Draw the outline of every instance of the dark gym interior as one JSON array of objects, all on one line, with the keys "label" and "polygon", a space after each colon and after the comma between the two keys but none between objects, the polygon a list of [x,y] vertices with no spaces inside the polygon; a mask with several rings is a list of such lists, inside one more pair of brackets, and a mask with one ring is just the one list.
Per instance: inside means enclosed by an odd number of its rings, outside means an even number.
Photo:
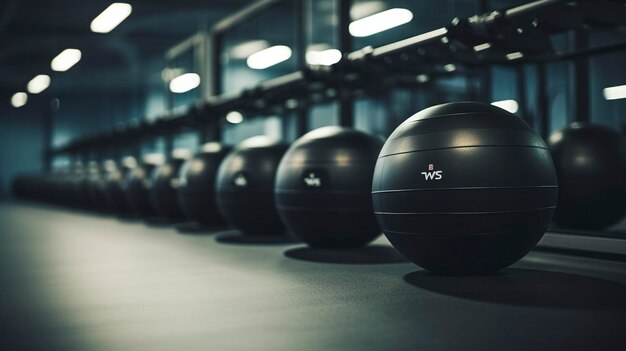
[{"label": "dark gym interior", "polygon": [[124,2],[63,0],[6,0],[0,3],[0,350],[16,350],[626,350],[626,0],[129,0]]}]

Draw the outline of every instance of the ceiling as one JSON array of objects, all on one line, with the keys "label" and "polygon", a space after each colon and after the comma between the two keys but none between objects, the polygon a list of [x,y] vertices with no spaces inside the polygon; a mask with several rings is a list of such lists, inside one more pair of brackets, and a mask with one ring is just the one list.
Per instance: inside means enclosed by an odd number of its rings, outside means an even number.
[{"label": "ceiling", "polygon": [[[201,29],[206,28],[236,10],[248,4],[251,0],[125,0],[133,6],[133,13],[109,34],[99,34],[89,31],[90,22],[114,0],[52,0],[48,1],[34,0],[2,0],[0,4],[0,101],[0,109],[5,108],[12,94],[25,88],[27,82],[37,74],[49,74],[52,78],[51,92],[82,92],[107,89],[122,91],[136,85],[147,84],[145,65],[149,61],[161,60],[165,51],[180,41]],[[53,72],[50,68],[50,60],[65,48],[79,48],[82,52],[82,60],[67,72]]]}]

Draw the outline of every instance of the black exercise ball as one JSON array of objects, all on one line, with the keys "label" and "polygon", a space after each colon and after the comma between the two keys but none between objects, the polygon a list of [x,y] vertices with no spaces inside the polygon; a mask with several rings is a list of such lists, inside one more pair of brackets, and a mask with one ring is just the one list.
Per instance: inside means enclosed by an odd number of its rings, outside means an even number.
[{"label": "black exercise ball", "polygon": [[68,204],[73,207],[82,208],[90,208],[91,204],[87,194],[88,187],[86,167],[81,162],[77,162],[73,167],[71,174],[68,177],[66,181],[68,200]]},{"label": "black exercise ball", "polygon": [[278,165],[289,145],[264,136],[256,136],[243,141],[230,153],[222,163],[219,169],[216,186],[218,207],[223,215],[231,225],[246,234],[255,235],[276,235],[284,232],[284,227],[277,213],[273,190]]},{"label": "black exercise ball", "polygon": [[213,225],[223,223],[224,221],[219,212],[215,197],[215,183],[218,167],[231,148],[216,142],[211,142],[203,145],[200,151],[191,159],[185,162],[180,171],[179,179],[180,179],[177,191],[179,205],[186,218],[192,221],[205,225]]},{"label": "black exercise ball", "polygon": [[275,196],[278,211],[286,226],[295,237],[316,248],[343,248],[363,246],[378,236],[380,231],[373,214],[370,193],[372,177],[377,155],[384,142],[380,139],[356,130],[339,127],[322,127],[306,134],[293,143],[279,164],[275,186]]},{"label": "black exercise ball", "polygon": [[375,213],[382,230],[394,247],[419,266],[436,273],[453,275],[489,273],[506,267],[523,257],[539,240],[547,228],[556,206],[557,194],[557,177],[549,151],[543,141],[521,118],[491,105],[469,102],[459,102],[439,105],[428,108],[407,119],[389,137],[379,155],[372,185],[372,196]]},{"label": "black exercise ball", "polygon": [[132,170],[136,165],[136,160],[132,157],[125,157],[119,165],[113,161],[108,161],[104,164],[107,171],[105,177],[105,192],[109,206],[113,212],[119,215],[126,216],[132,214],[129,202],[127,200],[124,187],[124,182],[125,178]]},{"label": "black exercise ball", "polygon": [[107,211],[109,207],[105,192],[105,172],[103,168],[103,165],[95,161],[91,161],[88,165],[86,176],[86,197],[87,197],[92,209],[99,211]]},{"label": "black exercise ball", "polygon": [[165,163],[154,170],[151,176],[151,187],[150,194],[152,204],[156,212],[158,217],[174,220],[179,220],[184,219],[184,215],[178,203],[177,193],[177,189],[179,185],[179,180],[178,175],[182,166],[191,156],[190,151],[183,149],[177,149],[172,152],[172,157]]},{"label": "black exercise ball", "polygon": [[561,226],[582,229],[601,229],[616,223],[624,216],[626,199],[626,142],[621,134],[606,127],[575,123],[566,129],[555,133],[549,138],[549,144],[555,164],[559,180],[559,189],[558,204],[554,217],[555,222]]},{"label": "black exercise ball", "polygon": [[153,217],[157,215],[150,199],[150,195],[151,181],[150,177],[154,170],[164,163],[164,155],[156,153],[144,155],[142,164],[135,167],[127,175],[124,181],[124,192],[128,203],[131,210],[134,215],[144,218]]}]

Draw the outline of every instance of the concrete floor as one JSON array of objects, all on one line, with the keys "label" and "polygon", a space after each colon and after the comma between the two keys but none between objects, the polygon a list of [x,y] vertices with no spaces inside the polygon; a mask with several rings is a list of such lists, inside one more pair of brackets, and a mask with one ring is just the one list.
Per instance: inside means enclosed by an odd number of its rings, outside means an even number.
[{"label": "concrete floor", "polygon": [[626,263],[534,252],[502,274],[483,277],[437,277],[400,258],[383,237],[368,248],[346,252],[311,251],[300,244],[267,241],[256,243],[236,237],[236,232],[216,229],[208,233],[183,233],[170,226],[148,226],[143,223],[47,207],[0,204],[0,345],[2,350],[34,349],[51,350],[356,350],[626,350]]}]

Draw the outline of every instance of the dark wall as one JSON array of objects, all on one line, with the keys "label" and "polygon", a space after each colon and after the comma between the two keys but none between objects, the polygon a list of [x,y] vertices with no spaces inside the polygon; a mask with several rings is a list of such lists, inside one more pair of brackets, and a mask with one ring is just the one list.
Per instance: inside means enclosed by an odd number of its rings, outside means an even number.
[{"label": "dark wall", "polygon": [[36,171],[41,169],[43,154],[42,135],[43,115],[31,110],[7,110],[0,111],[0,194],[7,194],[10,184],[10,180],[15,174],[23,172]]}]

